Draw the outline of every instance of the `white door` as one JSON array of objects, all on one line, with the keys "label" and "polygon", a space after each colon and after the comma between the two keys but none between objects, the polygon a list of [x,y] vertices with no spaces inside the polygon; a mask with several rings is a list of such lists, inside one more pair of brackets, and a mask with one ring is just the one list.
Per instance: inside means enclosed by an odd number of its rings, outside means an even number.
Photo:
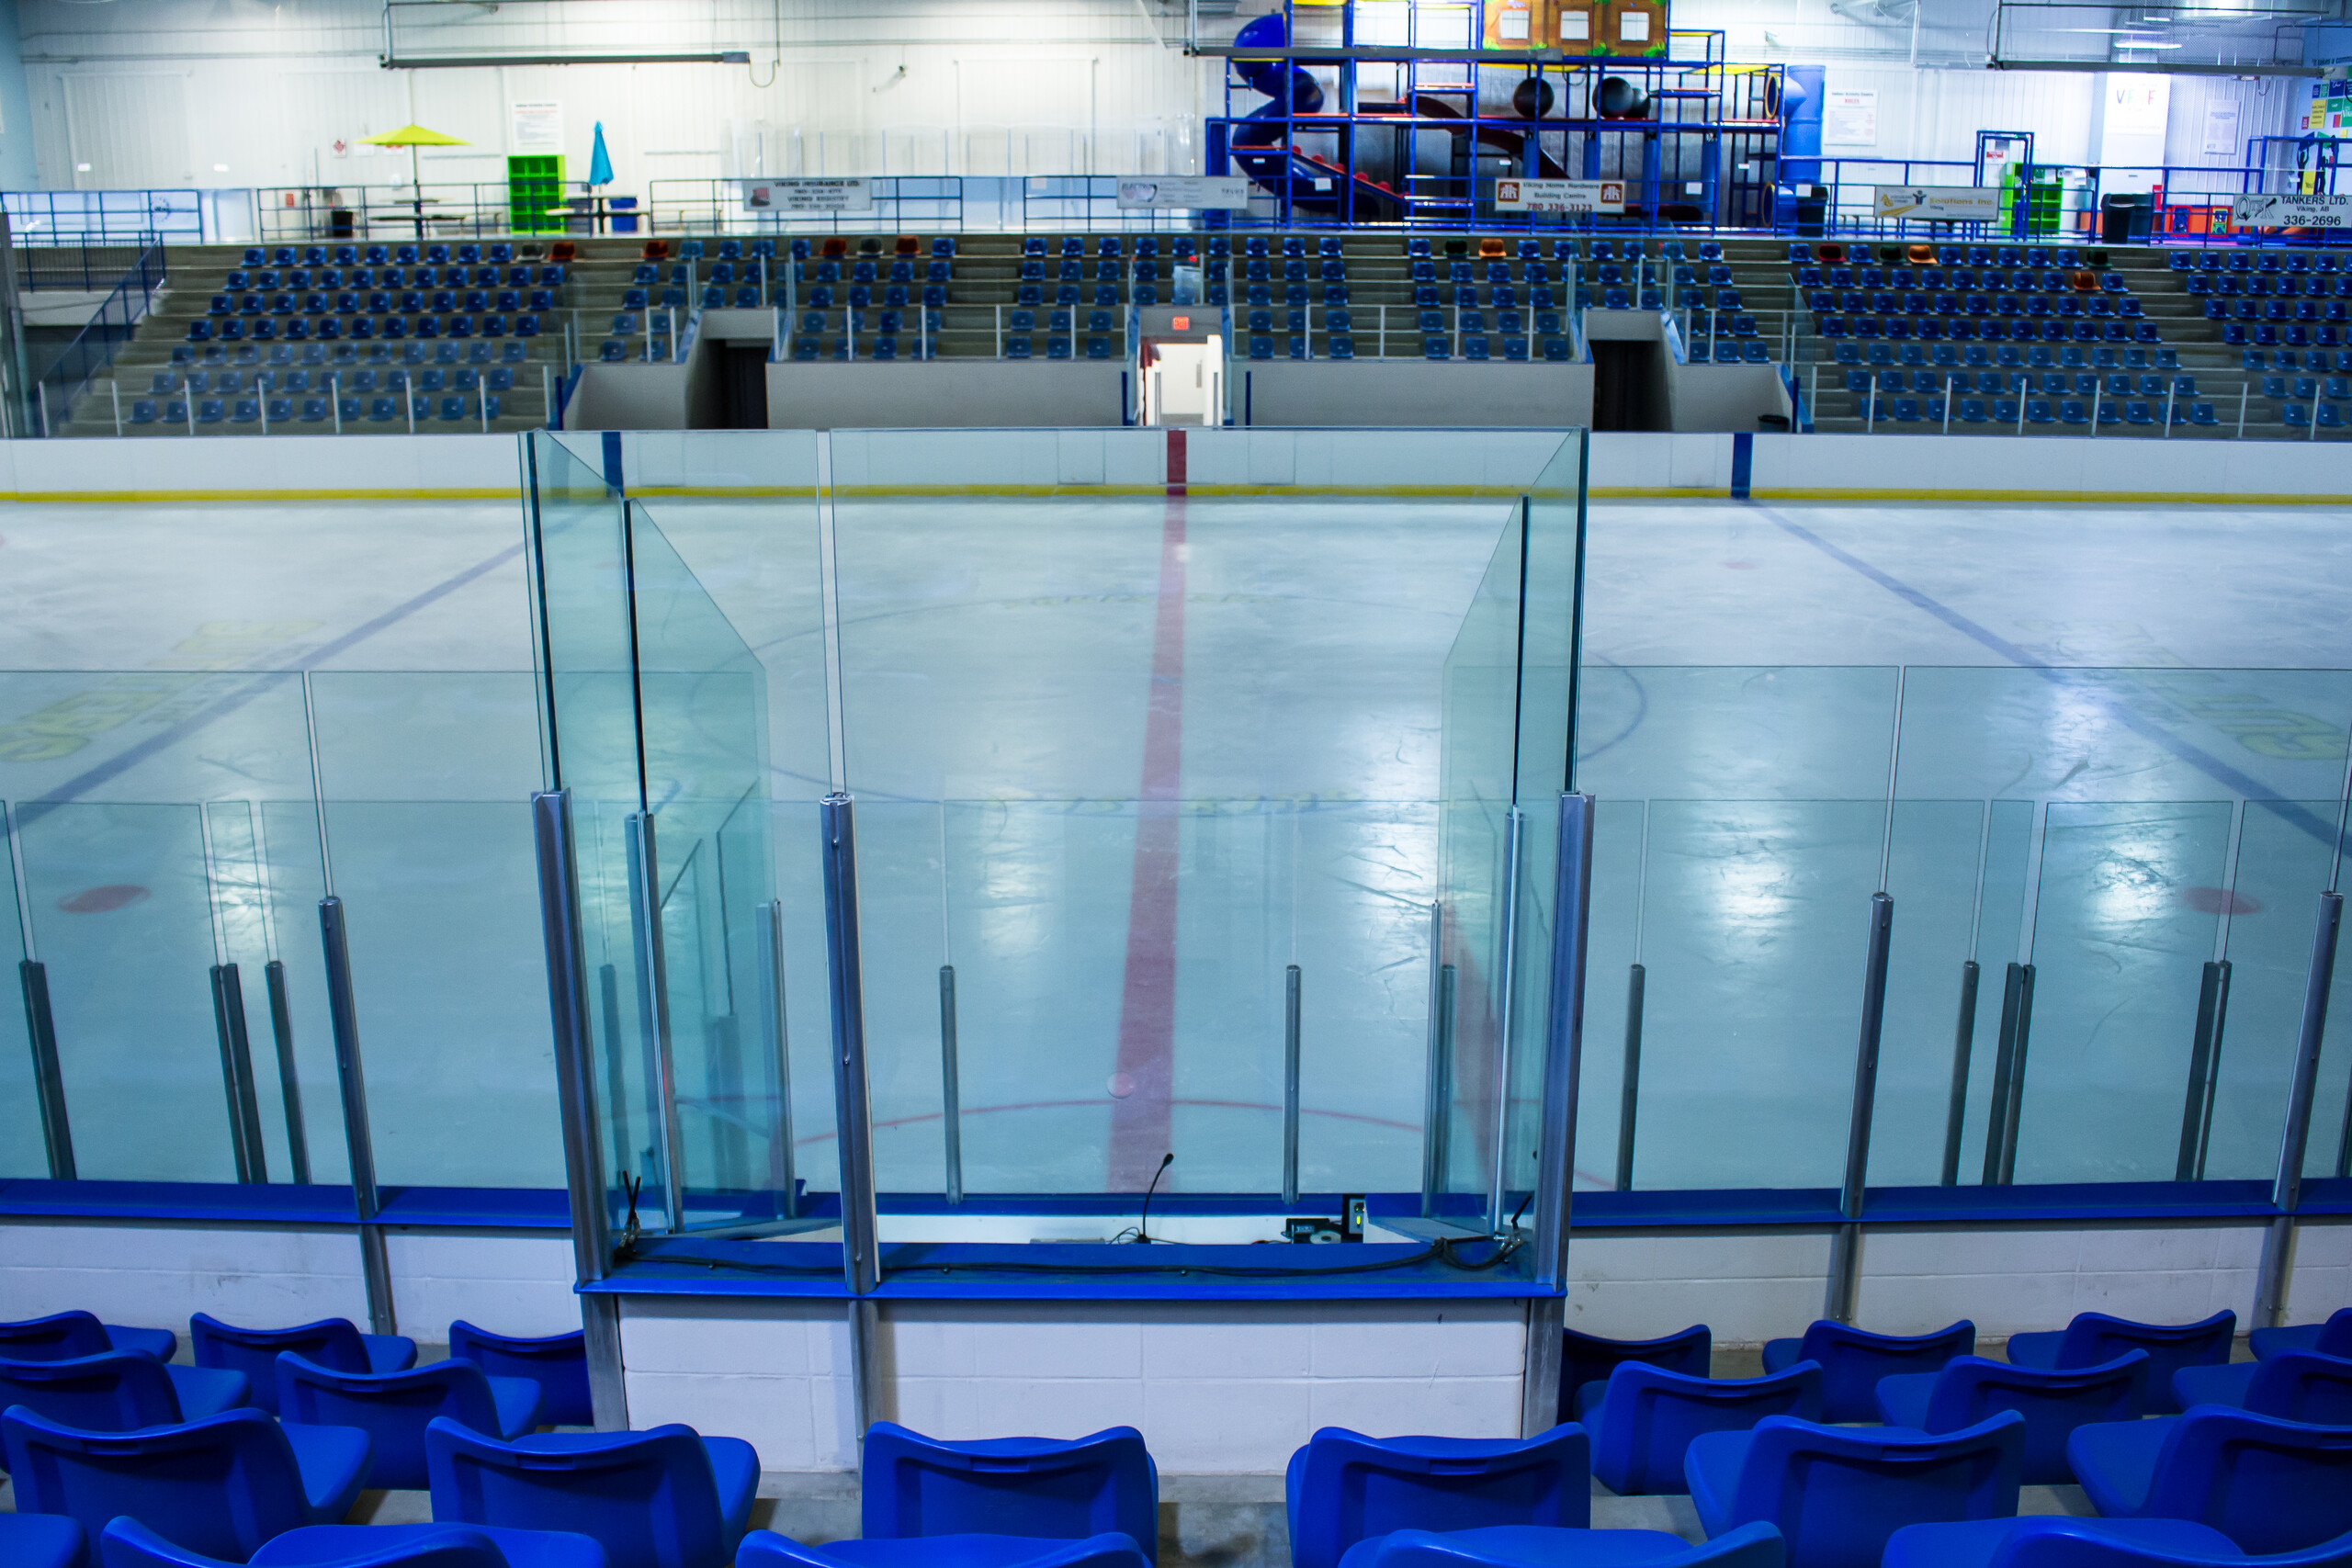
[{"label": "white door", "polygon": [[1146,385],[1144,421],[1148,425],[1221,424],[1224,397],[1222,344],[1214,336],[1204,343],[1161,343],[1155,345],[1156,356]]}]

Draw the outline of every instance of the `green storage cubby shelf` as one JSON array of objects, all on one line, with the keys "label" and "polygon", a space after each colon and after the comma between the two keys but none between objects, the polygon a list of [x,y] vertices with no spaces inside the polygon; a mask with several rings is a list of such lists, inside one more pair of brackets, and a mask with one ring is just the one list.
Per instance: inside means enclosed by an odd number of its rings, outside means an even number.
[{"label": "green storage cubby shelf", "polygon": [[548,209],[560,207],[564,198],[564,159],[560,155],[510,155],[507,160],[510,230],[516,233],[562,232],[567,220]]}]

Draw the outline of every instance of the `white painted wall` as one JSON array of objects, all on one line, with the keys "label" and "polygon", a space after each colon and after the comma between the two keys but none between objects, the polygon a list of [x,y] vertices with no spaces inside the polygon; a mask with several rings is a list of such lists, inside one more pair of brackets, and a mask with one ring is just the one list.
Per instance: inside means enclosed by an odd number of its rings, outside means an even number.
[{"label": "white painted wall", "polygon": [[[561,102],[569,173],[584,177],[594,123],[604,122],[619,192],[653,195],[650,182],[768,174],[1019,175],[1198,171],[1202,114],[1223,105],[1216,62],[1182,54],[1182,10],[1147,0],[916,0],[881,12],[855,1],[602,0],[593,6],[405,7],[397,46],[405,55],[748,51],[747,64],[512,65],[386,73],[382,8],[369,0],[314,0],[298,10],[174,0],[112,6],[23,0],[23,40],[39,183],[45,187],[357,186],[407,181],[408,153],[361,152],[356,139],[415,120],[469,141],[420,155],[428,182],[503,181],[515,101]],[[1878,145],[1835,155],[1967,159],[1978,128],[2033,130],[2042,162],[2091,159],[2096,74],[1984,70],[1991,0],[1923,0],[1918,25],[1858,23],[1831,11],[1827,0],[1678,0],[1678,28],[1724,29],[1733,62],[1826,62],[1829,86],[1880,92]],[[2243,136],[2283,130],[2301,84],[2181,78],[2168,124],[2167,156],[2183,164],[2234,163],[2201,153],[2205,101],[2220,94],[2240,101]]]}]

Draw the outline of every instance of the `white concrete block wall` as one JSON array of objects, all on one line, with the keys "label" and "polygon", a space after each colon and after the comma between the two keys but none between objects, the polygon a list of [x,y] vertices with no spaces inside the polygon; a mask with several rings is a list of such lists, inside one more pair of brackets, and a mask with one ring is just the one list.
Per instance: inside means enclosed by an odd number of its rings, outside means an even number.
[{"label": "white concrete block wall", "polygon": [[1934,1231],[1889,1232],[1864,1235],[1856,1322],[1863,1327],[1889,1333],[1923,1333],[1968,1316],[1985,1338],[2007,1338],[2011,1333],[2061,1327],[2078,1312],[2103,1312],[2143,1321],[2192,1322],[2226,1308],[2237,1313],[2242,1328],[2249,1326],[2264,1231],[2259,1225],[2234,1224],[2083,1230],[2018,1230],[1996,1233]]},{"label": "white concrete block wall", "polygon": [[2308,1224],[2299,1227],[2288,1302],[2288,1322],[2298,1324],[2323,1322],[2335,1311],[2352,1306],[2352,1220]]},{"label": "white concrete block wall", "polygon": [[1828,1235],[1752,1232],[1732,1235],[1621,1235],[1603,1232],[1578,1234],[1570,1247],[1566,1324],[1572,1329],[1610,1337],[1647,1337],[1706,1322],[1720,1345],[1751,1344],[1798,1332],[1824,1310],[1830,1247]]},{"label": "white concrete block wall", "polygon": [[[1166,1473],[1276,1474],[1316,1427],[1335,1424],[1380,1434],[1516,1435],[1524,1351],[1524,1309],[1506,1302],[1429,1303],[896,1303],[884,1308],[881,1352],[894,1418],[935,1437],[960,1438],[1021,1434],[1071,1438],[1119,1424],[1137,1427]],[[831,1304],[639,1297],[626,1303],[621,1330],[632,1425],[674,1420],[752,1441],[768,1470],[828,1470],[853,1466],[845,1309]]]},{"label": "white concrete block wall", "polygon": [[433,1232],[393,1230],[385,1235],[397,1321],[403,1334],[437,1342],[446,1342],[449,1322],[461,1317],[489,1330],[511,1335],[541,1336],[574,1331],[582,1326],[580,1307],[573,1289],[574,1267],[570,1233]]},{"label": "white concrete block wall", "polygon": [[364,1322],[367,1315],[358,1247],[350,1232],[281,1227],[243,1229],[151,1224],[101,1225],[12,1222],[0,1230],[0,1320],[16,1320],[75,1308],[96,1311],[106,1322],[173,1329],[185,1337],[189,1316],[199,1310],[234,1324],[290,1325],[336,1315]]}]

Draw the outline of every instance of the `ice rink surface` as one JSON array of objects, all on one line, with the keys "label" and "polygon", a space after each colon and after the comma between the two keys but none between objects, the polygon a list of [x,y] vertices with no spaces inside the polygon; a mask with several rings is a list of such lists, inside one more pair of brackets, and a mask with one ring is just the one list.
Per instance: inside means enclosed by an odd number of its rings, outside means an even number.
[{"label": "ice rink surface", "polygon": [[[1883,882],[1897,908],[1874,1182],[1935,1181],[1943,1154],[1962,960],[1983,965],[1959,1179],[1979,1179],[2005,965],[2030,957],[2037,980],[2016,1172],[2019,1181],[2172,1177],[2203,965],[2233,964],[2206,1173],[2261,1177],[2272,1159],[2315,896],[2332,875],[2352,676],[2352,529],[2321,510],[1597,502],[1591,509],[1580,784],[1601,796],[1580,1171],[1613,1181],[1628,966],[1646,973],[1636,1186],[1828,1186],[1841,1158],[1869,897]],[[1279,1172],[1283,968],[1301,968],[1305,1189],[1394,1190],[1419,1184],[1445,660],[1507,516],[1502,502],[1117,499],[1043,508],[1011,501],[845,503],[839,521],[844,736],[860,823],[881,1186],[939,1190],[938,968],[956,966],[967,1190],[1090,1190],[1172,1146],[1179,1190],[1270,1191]],[[518,509],[464,504],[18,505],[1,517],[0,794],[16,808],[32,928],[50,972],[84,1175],[226,1179],[229,1156],[206,965],[285,957],[313,1172],[341,1169],[311,910],[321,882],[304,727],[316,724],[337,885],[350,901],[384,1180],[560,1185],[524,800],[539,775]],[[826,760],[813,527],[805,517],[656,502],[652,515],[765,667],[781,897],[805,898]],[[796,1121],[811,1174],[830,1165],[820,964],[805,919],[792,950]],[[2312,1158],[2333,1168],[2348,1055],[2340,1040],[2324,1065]],[[0,1088],[6,1145],[38,1158],[27,1086]],[[260,984],[246,980],[266,1102],[278,1092]],[[1140,800],[1181,802],[1168,843],[1142,843]],[[1480,1186],[1480,1129],[1463,1128],[1455,1182]],[[1167,1018],[1138,1017],[1159,963],[1170,977]],[[288,1152],[276,1114],[264,1116],[276,1179]],[[1172,866],[1164,901],[1136,880]]]}]

